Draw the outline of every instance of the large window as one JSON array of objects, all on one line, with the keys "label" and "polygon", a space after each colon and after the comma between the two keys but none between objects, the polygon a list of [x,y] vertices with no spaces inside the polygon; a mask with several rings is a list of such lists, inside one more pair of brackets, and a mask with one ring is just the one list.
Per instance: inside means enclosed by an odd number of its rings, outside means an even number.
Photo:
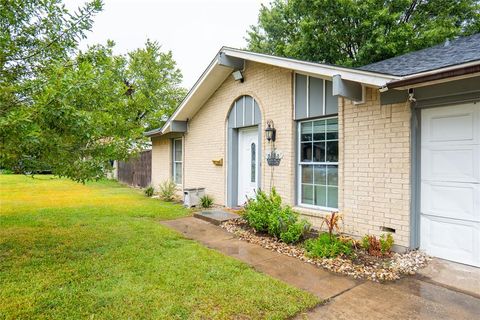
[{"label": "large window", "polygon": [[338,118],[329,118],[310,121],[304,121],[299,123],[299,139],[298,143],[299,153],[299,204],[309,206],[334,209],[338,208]]},{"label": "large window", "polygon": [[173,142],[173,179],[176,184],[182,184],[182,138],[178,138],[180,139],[174,139]]}]

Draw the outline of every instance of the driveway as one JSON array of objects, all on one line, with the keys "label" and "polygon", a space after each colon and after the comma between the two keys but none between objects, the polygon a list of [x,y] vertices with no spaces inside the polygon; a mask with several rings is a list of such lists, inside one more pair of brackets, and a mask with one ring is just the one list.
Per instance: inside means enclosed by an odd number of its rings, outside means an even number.
[{"label": "driveway", "polygon": [[433,319],[470,319],[477,318],[480,313],[480,299],[474,296],[448,289],[438,285],[426,282],[417,277],[404,278],[398,281],[385,284],[374,283],[369,281],[362,281],[334,274],[302,262],[298,260],[247,242],[238,240],[231,234],[221,228],[199,219],[189,217],[180,219],[165,221],[161,223],[182,233],[185,237],[196,240],[206,246],[238,259],[249,264],[255,269],[292,285],[310,292],[322,299],[324,303],[307,313],[298,315],[296,319]]}]

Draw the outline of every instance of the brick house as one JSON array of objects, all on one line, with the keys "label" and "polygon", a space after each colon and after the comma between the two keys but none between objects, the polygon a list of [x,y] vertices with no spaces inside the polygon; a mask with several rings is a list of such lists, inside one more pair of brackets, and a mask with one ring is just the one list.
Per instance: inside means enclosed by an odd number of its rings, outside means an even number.
[{"label": "brick house", "polygon": [[[268,191],[273,185],[285,201],[318,227],[322,216],[331,211],[342,211],[345,216],[345,232],[355,236],[391,232],[400,248],[423,248],[431,255],[480,267],[480,102],[480,34],[471,36],[355,69],[289,59],[228,48],[222,48],[172,116],[163,127],[146,133],[152,140],[152,184],[156,186],[163,180],[172,179],[181,188],[204,187],[217,203],[229,207],[240,206],[260,188]],[[272,128],[276,137],[270,138]]]}]

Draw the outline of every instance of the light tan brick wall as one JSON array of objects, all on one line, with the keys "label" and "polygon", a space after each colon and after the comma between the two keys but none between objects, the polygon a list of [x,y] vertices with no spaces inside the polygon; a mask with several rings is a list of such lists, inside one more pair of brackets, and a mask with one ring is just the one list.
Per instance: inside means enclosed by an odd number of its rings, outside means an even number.
[{"label": "light tan brick wall", "polygon": [[[273,119],[277,132],[276,149],[284,154],[280,166],[275,168],[274,179],[273,183],[286,203],[292,203],[294,199],[294,137],[292,71],[257,63],[247,62],[244,74],[245,81],[241,83],[229,76],[225,81],[194,116],[189,120],[188,131],[185,135],[185,166],[184,187],[206,187],[206,193],[212,195],[217,204],[226,204],[226,176],[227,152],[226,137],[227,131],[226,122],[229,111],[234,101],[242,95],[249,95],[257,99],[262,115],[262,128],[264,128],[266,120]],[[266,164],[265,155],[270,149],[263,137],[261,175],[262,188],[266,190],[270,188],[271,180],[271,168]],[[221,167],[213,165],[212,160],[216,160],[224,158],[224,165]]]},{"label": "light tan brick wall", "polygon": [[[381,226],[397,229],[394,237],[398,245],[409,246],[410,185],[410,110],[407,104],[380,106],[378,90],[367,89],[367,100],[365,104],[355,105],[350,101],[339,98],[339,210],[345,214],[345,232],[360,236],[367,234],[381,235]],[[242,95],[250,95],[256,99],[261,109],[263,130],[266,120],[273,119],[277,132],[276,149],[284,155],[279,167],[268,167],[264,157],[271,147],[262,136],[261,188],[268,190],[274,185],[286,204],[294,204],[296,187],[295,174],[296,161],[295,156],[295,134],[296,126],[293,120],[293,88],[291,71],[271,66],[248,62],[244,73],[245,83],[236,82],[230,75],[189,121],[188,130],[184,138],[184,187],[206,187],[206,194],[213,195],[216,204],[226,205],[226,167],[227,163],[226,120],[233,102]],[[171,176],[171,145],[160,139],[153,139],[152,180],[157,183]],[[321,225],[321,218],[328,212],[295,207],[317,227]],[[223,158],[224,166],[216,166],[211,162]],[[164,168],[163,162],[170,164]]]},{"label": "light tan brick wall", "polygon": [[152,172],[151,183],[157,190],[160,183],[172,177],[172,161],[171,156],[172,148],[171,139],[164,137],[152,137]]},{"label": "light tan brick wall", "polygon": [[339,206],[345,217],[345,231],[355,235],[373,234],[379,236],[382,232],[381,227],[390,227],[396,230],[394,237],[397,245],[409,246],[410,218],[410,149],[410,126],[411,112],[408,104],[404,103],[400,104],[380,106],[379,94],[378,90],[367,89],[367,99],[365,104],[355,106],[350,100],[340,99],[339,112],[340,139],[339,158],[339,186],[342,191],[339,195]]}]

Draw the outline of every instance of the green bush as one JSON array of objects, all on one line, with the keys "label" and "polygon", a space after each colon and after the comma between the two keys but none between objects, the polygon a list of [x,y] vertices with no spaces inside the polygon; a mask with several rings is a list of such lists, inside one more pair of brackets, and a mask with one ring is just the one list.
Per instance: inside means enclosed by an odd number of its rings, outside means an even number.
[{"label": "green bush", "polygon": [[169,180],[166,180],[159,184],[159,198],[165,201],[173,201],[175,198],[176,185],[173,181]]},{"label": "green bush", "polygon": [[152,197],[154,195],[155,189],[154,190],[153,186],[149,186],[144,190],[144,194],[148,197]]},{"label": "green bush", "polygon": [[298,242],[311,227],[307,221],[303,220],[299,220],[299,215],[288,206],[282,206],[282,201],[280,197],[273,188],[269,196],[263,191],[257,191],[255,199],[250,199],[245,206],[245,210],[244,217],[248,224],[258,232],[265,232],[274,237],[281,240],[286,243],[293,243]]},{"label": "green bush", "polygon": [[392,234],[388,233],[389,234],[383,234],[381,235],[379,240],[380,242],[380,248],[383,255],[390,254],[392,248],[394,243],[394,240]]},{"label": "green bush", "polygon": [[295,243],[299,241],[305,234],[307,232],[310,230],[311,226],[307,221],[303,220],[302,220],[290,225],[287,230],[288,231],[283,232],[280,234],[280,238],[283,242],[288,243]]},{"label": "green bush", "polygon": [[305,248],[309,256],[315,257],[326,258],[334,258],[340,256],[351,257],[353,253],[352,243],[348,241],[343,241],[336,236],[335,235],[331,237],[328,233],[322,233],[315,239],[310,239],[305,242]]},{"label": "green bush", "polygon": [[200,203],[202,208],[210,208],[213,204],[213,198],[208,195],[205,195],[200,198]]}]

